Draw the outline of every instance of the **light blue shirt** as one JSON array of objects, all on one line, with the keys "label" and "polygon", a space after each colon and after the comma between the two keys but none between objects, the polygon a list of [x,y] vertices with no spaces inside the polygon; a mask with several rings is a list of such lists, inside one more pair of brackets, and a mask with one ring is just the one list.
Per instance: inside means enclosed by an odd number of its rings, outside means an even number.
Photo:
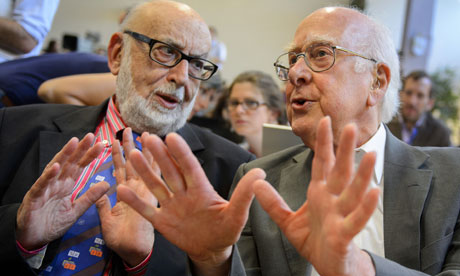
[{"label": "light blue shirt", "polygon": [[40,54],[44,40],[50,29],[59,4],[59,0],[0,0],[0,7],[2,7],[1,16],[7,18],[14,20],[18,23],[38,42],[35,48],[30,52],[24,55],[15,55],[7,52],[0,49],[0,62],[2,62],[18,58],[33,56]]}]

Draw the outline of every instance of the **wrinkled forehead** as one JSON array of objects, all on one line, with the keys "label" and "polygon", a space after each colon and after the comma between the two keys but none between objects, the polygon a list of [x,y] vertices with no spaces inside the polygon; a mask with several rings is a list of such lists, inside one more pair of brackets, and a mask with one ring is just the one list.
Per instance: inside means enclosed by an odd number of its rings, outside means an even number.
[{"label": "wrinkled forehead", "polygon": [[200,57],[206,57],[211,47],[211,37],[208,26],[198,15],[187,10],[171,9],[164,9],[160,10],[148,10],[141,13],[139,19],[134,21],[130,28],[154,39],[159,40],[172,45],[189,55]]},{"label": "wrinkled forehead", "polygon": [[337,10],[337,8],[326,8],[315,12],[306,18],[299,24],[289,50],[300,52],[304,51],[309,45],[320,42],[321,43],[327,43],[333,45],[337,45],[352,49],[360,48],[367,36],[368,32],[368,28],[364,21],[363,15],[355,11],[343,10]]}]

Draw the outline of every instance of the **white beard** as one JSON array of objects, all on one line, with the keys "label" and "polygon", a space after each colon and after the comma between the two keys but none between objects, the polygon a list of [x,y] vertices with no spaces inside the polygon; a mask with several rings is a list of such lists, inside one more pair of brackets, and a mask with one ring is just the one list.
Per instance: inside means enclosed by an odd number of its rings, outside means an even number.
[{"label": "white beard", "polygon": [[[193,107],[196,97],[197,92],[185,108],[183,102],[185,94],[184,87],[177,88],[175,83],[170,83],[162,85],[149,93],[146,98],[140,96],[133,85],[132,77],[130,72],[131,60],[129,53],[122,56],[124,59],[121,65],[117,80],[116,98],[121,116],[126,124],[138,133],[147,132],[160,136],[164,136],[170,132],[174,132],[181,128],[185,123]],[[180,101],[173,110],[164,107],[154,99],[156,92],[173,96]]]}]

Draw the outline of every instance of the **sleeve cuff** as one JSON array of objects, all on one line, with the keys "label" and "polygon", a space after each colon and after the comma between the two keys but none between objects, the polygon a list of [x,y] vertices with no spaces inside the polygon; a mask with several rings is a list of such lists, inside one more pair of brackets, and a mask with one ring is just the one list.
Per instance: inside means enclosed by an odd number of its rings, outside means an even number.
[{"label": "sleeve cuff", "polygon": [[21,255],[25,258],[31,257],[38,254],[39,253],[43,250],[47,248],[47,245],[44,246],[38,249],[31,251],[30,251],[26,249],[16,240],[17,247],[19,248]]},{"label": "sleeve cuff", "polygon": [[150,251],[149,255],[139,264],[133,267],[129,267],[123,260],[124,267],[126,272],[131,276],[140,276],[145,274],[147,269],[148,264],[150,260],[152,253],[152,251]]}]

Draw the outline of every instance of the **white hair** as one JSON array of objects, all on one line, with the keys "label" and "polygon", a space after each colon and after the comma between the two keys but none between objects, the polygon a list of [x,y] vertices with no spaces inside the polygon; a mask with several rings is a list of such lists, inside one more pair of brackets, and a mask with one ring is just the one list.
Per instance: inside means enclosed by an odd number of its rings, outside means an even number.
[{"label": "white hair", "polygon": [[[378,62],[382,62],[388,65],[391,73],[391,78],[381,106],[381,120],[385,123],[389,122],[397,112],[399,107],[399,99],[400,75],[399,58],[394,45],[390,31],[387,27],[366,14],[371,22],[370,29],[370,34],[366,37],[367,41],[366,45],[362,45],[361,52],[367,56],[374,59]],[[363,59],[357,59],[355,66],[355,72],[362,72],[371,65]],[[362,13],[359,9],[358,12]]]}]

